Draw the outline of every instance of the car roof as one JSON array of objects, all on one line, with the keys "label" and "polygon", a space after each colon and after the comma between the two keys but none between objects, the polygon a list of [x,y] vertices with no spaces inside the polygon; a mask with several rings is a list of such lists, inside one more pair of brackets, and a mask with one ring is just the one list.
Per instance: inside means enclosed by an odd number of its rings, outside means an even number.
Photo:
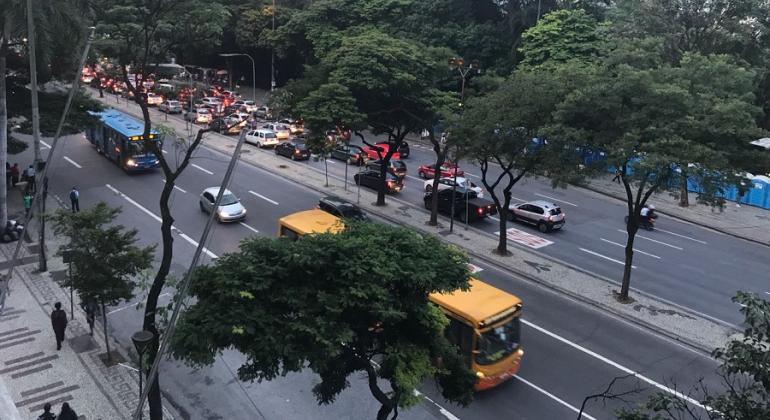
[{"label": "car roof", "polygon": [[326,202],[334,205],[339,207],[343,207],[358,208],[355,204],[341,198],[334,196],[327,196],[322,198],[318,201]]},{"label": "car roof", "polygon": [[[205,189],[204,189],[203,193],[209,192],[207,193],[209,193],[215,197],[219,192],[220,187],[210,187]],[[225,189],[225,194],[232,194],[232,192],[227,189]]]},{"label": "car roof", "polygon": [[524,203],[522,204],[531,204],[536,205],[540,207],[542,207],[546,209],[558,208],[559,206],[553,203],[548,202],[543,200],[534,200],[536,201],[532,201]]}]

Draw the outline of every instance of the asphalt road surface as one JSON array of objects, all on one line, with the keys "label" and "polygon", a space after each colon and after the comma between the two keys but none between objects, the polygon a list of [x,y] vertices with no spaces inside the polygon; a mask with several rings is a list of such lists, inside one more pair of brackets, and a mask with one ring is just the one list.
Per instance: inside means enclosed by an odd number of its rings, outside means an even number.
[{"label": "asphalt road surface", "polygon": [[[514,419],[575,418],[585,396],[602,392],[614,378],[623,377],[612,390],[616,392],[634,391],[623,400],[592,401],[587,404],[585,418],[611,418],[616,408],[643,401],[651,391],[690,390],[702,376],[710,389],[720,388],[714,374],[717,364],[706,356],[520,278],[475,261],[482,270],[477,276],[524,299],[525,305],[522,339],[525,353],[519,377],[491,391],[478,394],[475,402],[464,408],[445,403],[431,383],[425,383],[421,390],[430,400],[399,414],[402,419]],[[171,400],[193,419],[373,418],[377,405],[360,375],[351,376],[351,388],[343,392],[334,404],[318,407],[310,389],[319,380],[309,370],[268,382],[242,384],[234,375],[244,356],[230,350],[222,354],[212,366],[194,370],[175,361],[165,361],[162,366],[162,387]],[[81,206],[88,207],[100,201],[123,208],[119,223],[138,229],[142,244],[160,243],[158,199],[163,182],[161,171],[128,175],[96,152],[82,135],[67,137],[57,153],[49,173],[51,192],[66,201],[69,189],[76,184],[81,192]],[[207,243],[203,263],[209,263],[212,257],[235,251],[240,240],[257,235],[275,236],[278,217],[314,206],[321,194],[242,162],[238,164],[230,188],[242,201],[250,213],[243,223],[217,224]],[[201,190],[221,183],[229,157],[203,147],[197,151],[191,165],[179,179],[171,201],[177,232],[172,273],[180,278],[186,270],[206,220],[197,203]],[[583,247],[589,247],[587,238],[608,237],[617,224],[614,217],[580,216],[578,209],[589,209],[593,205],[577,196],[564,197],[579,207],[565,209],[571,214],[566,231],[546,237],[555,242],[544,250],[574,247],[567,239],[583,231]],[[109,309],[110,332],[126,350],[132,347],[130,335],[141,327],[141,313],[135,307],[143,298],[140,292],[136,300]],[[712,247],[723,247],[727,237],[712,238],[710,232],[664,220],[660,226],[702,240]],[[663,260],[647,266],[641,259],[635,277],[639,286],[660,269],[677,261],[662,254]],[[613,274],[618,268],[606,261],[577,253],[576,259],[600,272]],[[695,246],[676,236],[663,241],[684,248],[677,251],[695,258]],[[411,179],[401,198],[417,203],[421,200],[417,181]],[[668,271],[671,278],[680,278],[678,289],[697,295],[698,284],[689,285],[674,269]],[[416,149],[408,164],[413,172],[417,163],[430,160]],[[593,203],[607,214],[612,213],[612,202]],[[343,164],[335,162],[328,165],[334,175],[344,172]],[[173,162],[176,151],[168,143],[166,156]],[[247,144],[246,153],[264,153]],[[664,249],[644,248],[651,253],[665,254]],[[536,183],[527,184],[526,191],[536,191]],[[574,192],[544,192],[554,196]],[[514,195],[532,196],[523,189]],[[164,293],[160,303],[168,302],[169,295]],[[746,245],[738,242],[746,259]],[[696,267],[709,262],[701,257]],[[597,245],[596,251],[610,253]],[[534,229],[519,227],[535,234]]]}]

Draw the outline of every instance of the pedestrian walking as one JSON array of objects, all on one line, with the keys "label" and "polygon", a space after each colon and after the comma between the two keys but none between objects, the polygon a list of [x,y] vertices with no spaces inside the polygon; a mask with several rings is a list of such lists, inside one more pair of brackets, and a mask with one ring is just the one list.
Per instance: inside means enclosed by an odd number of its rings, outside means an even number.
[{"label": "pedestrian walking", "polygon": [[25,169],[23,178],[27,183],[27,190],[35,193],[36,172],[34,168],[33,164],[30,164],[28,168]]},{"label": "pedestrian walking", "polygon": [[43,407],[44,411],[38,418],[38,420],[56,420],[56,416],[52,413],[51,412],[51,404],[49,403],[45,403]]},{"label": "pedestrian walking", "polygon": [[614,178],[611,180],[614,182],[621,183],[621,176],[622,174],[620,170],[618,169],[616,169],[614,174]]},{"label": "pedestrian walking", "polygon": [[19,170],[18,163],[14,163],[10,170],[11,174],[11,180],[12,186],[16,187],[15,186],[19,181],[20,172]]},{"label": "pedestrian walking", "polygon": [[63,402],[62,405],[61,410],[57,418],[55,419],[60,420],[78,420],[78,415],[76,414],[74,410],[72,410],[67,402]]},{"label": "pedestrian walking", "polygon": [[28,216],[31,210],[33,197],[28,191],[24,194],[23,199],[23,204],[25,211],[25,216]]},{"label": "pedestrian walking", "polygon": [[93,336],[94,327],[95,321],[95,317],[98,307],[92,299],[88,299],[87,302],[81,303],[81,308],[85,311],[86,315],[86,319],[88,324],[90,328],[90,335]]},{"label": "pedestrian walking", "polygon": [[52,326],[55,333],[57,345],[57,350],[61,350],[61,344],[65,338],[65,332],[67,324],[67,316],[65,311],[61,309],[61,303],[56,301],[55,305],[55,310],[52,312],[51,317]]},{"label": "pedestrian walking", "polygon": [[73,186],[71,191],[69,195],[71,202],[72,213],[76,213],[80,211],[79,204],[79,192],[76,186]]}]

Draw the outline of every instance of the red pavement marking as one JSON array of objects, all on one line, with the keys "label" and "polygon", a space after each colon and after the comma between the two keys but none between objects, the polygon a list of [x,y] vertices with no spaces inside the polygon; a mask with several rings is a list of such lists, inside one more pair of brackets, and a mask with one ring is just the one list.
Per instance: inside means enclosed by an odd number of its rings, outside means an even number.
[{"label": "red pavement marking", "polygon": [[519,230],[514,228],[508,228],[507,231],[507,238],[512,241],[529,247],[535,249],[537,249],[553,244],[553,242],[543,238]]}]

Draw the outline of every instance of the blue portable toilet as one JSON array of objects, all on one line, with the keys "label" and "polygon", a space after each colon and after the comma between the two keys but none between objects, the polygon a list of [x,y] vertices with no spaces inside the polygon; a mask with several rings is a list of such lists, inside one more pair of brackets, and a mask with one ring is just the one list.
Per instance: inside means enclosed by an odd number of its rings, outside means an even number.
[{"label": "blue portable toilet", "polygon": [[745,200],[750,205],[768,209],[770,209],[770,178],[766,176],[760,175],[752,178],[752,187],[746,195]]}]

